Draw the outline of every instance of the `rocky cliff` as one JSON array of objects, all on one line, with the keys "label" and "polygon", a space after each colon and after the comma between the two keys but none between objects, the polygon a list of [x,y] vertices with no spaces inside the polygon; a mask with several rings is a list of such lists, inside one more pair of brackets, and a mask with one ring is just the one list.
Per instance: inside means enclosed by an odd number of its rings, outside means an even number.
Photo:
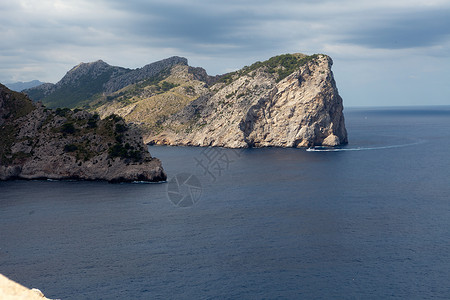
[{"label": "rocky cliff", "polygon": [[336,146],[347,143],[347,135],[344,121],[342,100],[338,93],[331,69],[332,59],[325,55],[306,56],[301,54],[277,56],[265,62],[260,62],[223,77],[216,83],[210,87],[208,92],[191,102],[179,112],[170,116],[161,125],[162,130],[155,134],[151,133],[145,136],[144,141],[154,144],[176,145],[238,147],[264,147],[268,146],[291,147]]},{"label": "rocky cliff", "polygon": [[[291,147],[335,146],[347,143],[347,136],[343,113],[343,104],[338,92],[331,69],[332,61],[330,57],[323,55],[287,54],[273,57],[263,62],[257,62],[238,71],[218,76],[209,76],[204,69],[190,67],[185,58],[175,57],[148,65],[132,72],[116,70],[108,80],[102,83],[102,95],[78,101],[77,105],[97,113],[103,118],[114,113],[135,124],[143,130],[144,142],[153,144],[236,147],[263,147],[268,146]],[[45,99],[55,99],[54,106],[64,107],[67,103],[66,98],[72,99],[86,90],[84,76],[88,73],[91,82],[103,76],[103,70],[109,70],[109,65],[100,61],[90,65],[82,64],[72,69],[56,86],[66,86],[64,95],[52,92]],[[39,89],[49,88],[44,85]]]},{"label": "rocky cliff", "polygon": [[45,108],[41,103],[34,104],[23,94],[12,91],[0,84],[0,180],[15,179],[63,179],[106,180],[111,182],[130,181],[165,181],[166,176],[158,159],[151,157],[142,141],[141,132],[136,128],[126,125],[123,119],[116,115],[112,115],[102,120],[96,115],[80,110],[61,109],[53,110]]}]

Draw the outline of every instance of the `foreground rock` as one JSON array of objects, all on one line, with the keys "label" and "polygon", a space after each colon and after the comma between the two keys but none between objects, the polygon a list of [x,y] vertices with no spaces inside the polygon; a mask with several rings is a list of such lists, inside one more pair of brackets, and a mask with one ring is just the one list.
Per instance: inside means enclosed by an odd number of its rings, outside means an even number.
[{"label": "foreground rock", "polygon": [[43,300],[48,299],[42,293],[42,292],[37,289],[29,289],[11,280],[4,276],[5,275],[0,274],[0,299],[5,300]]},{"label": "foreground rock", "polygon": [[342,100],[338,93],[331,69],[332,59],[325,55],[306,56],[301,54],[276,56],[266,62],[258,63],[226,76],[209,88],[210,92],[193,101],[179,112],[171,116],[162,123],[160,133],[146,135],[144,141],[153,144],[201,146],[218,146],[235,148],[244,147],[264,147],[268,146],[291,147],[336,146],[347,143],[347,134],[344,121]]},{"label": "foreground rock", "polygon": [[33,104],[24,94],[13,92],[4,86],[0,84],[0,180],[17,179],[56,179],[106,180],[112,182],[148,181],[154,182],[166,180],[166,175],[159,160],[151,156],[143,142],[140,133],[136,128],[127,126],[122,118],[113,115],[102,120],[97,116],[81,110],[72,111],[67,109],[50,110],[39,104]]}]

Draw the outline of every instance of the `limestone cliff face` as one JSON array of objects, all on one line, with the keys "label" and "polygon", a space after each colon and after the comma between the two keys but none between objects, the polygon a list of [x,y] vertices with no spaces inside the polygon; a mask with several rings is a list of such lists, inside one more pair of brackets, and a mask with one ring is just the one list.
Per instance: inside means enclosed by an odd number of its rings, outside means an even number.
[{"label": "limestone cliff face", "polygon": [[[306,56],[298,54],[280,59],[257,64],[227,76],[209,88],[209,93],[203,95],[186,106],[179,112],[171,116],[161,125],[162,131],[156,134],[150,133],[144,137],[144,141],[152,144],[231,147],[231,148],[276,146],[287,147],[336,146],[347,143],[347,134],[344,121],[342,100],[338,93],[331,69],[332,61],[330,57],[323,55]],[[287,72],[293,63],[297,64],[293,72],[286,76]],[[281,62],[278,66],[277,61]]]},{"label": "limestone cliff face", "polygon": [[0,84],[0,180],[17,179],[66,179],[105,180],[113,182],[128,181],[162,181],[166,179],[166,175],[158,159],[151,157],[143,143],[140,131],[133,127],[127,126],[122,118],[114,115],[101,120],[98,116],[81,110],[72,111],[68,109],[49,110],[40,104],[34,104],[23,94],[10,91],[4,86]]}]

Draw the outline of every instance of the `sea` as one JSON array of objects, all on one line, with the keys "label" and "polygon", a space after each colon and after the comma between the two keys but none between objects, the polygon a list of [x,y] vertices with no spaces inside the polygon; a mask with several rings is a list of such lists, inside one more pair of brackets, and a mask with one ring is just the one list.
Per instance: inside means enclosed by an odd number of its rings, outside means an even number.
[{"label": "sea", "polygon": [[0,273],[28,287],[40,289],[47,297],[55,299],[450,299],[450,106],[424,107],[345,108],[349,144],[335,149],[320,148],[308,149],[277,148],[239,149],[151,146],[149,150],[153,156],[160,158],[168,175],[168,182],[155,184],[141,183],[110,184],[103,182],[54,181],[20,181],[0,182]]}]

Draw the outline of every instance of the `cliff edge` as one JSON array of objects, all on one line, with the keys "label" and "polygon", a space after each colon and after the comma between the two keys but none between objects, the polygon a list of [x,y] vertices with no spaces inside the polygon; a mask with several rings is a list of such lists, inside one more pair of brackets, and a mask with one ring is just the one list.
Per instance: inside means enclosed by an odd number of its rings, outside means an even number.
[{"label": "cliff edge", "polygon": [[0,84],[0,180],[17,179],[56,179],[106,180],[111,182],[134,181],[166,181],[166,175],[159,160],[151,156],[143,142],[140,131],[136,128],[127,125],[121,117],[112,115],[102,120],[97,115],[81,110],[59,109],[54,110],[48,109],[39,103],[34,104],[26,95],[12,91]]}]

